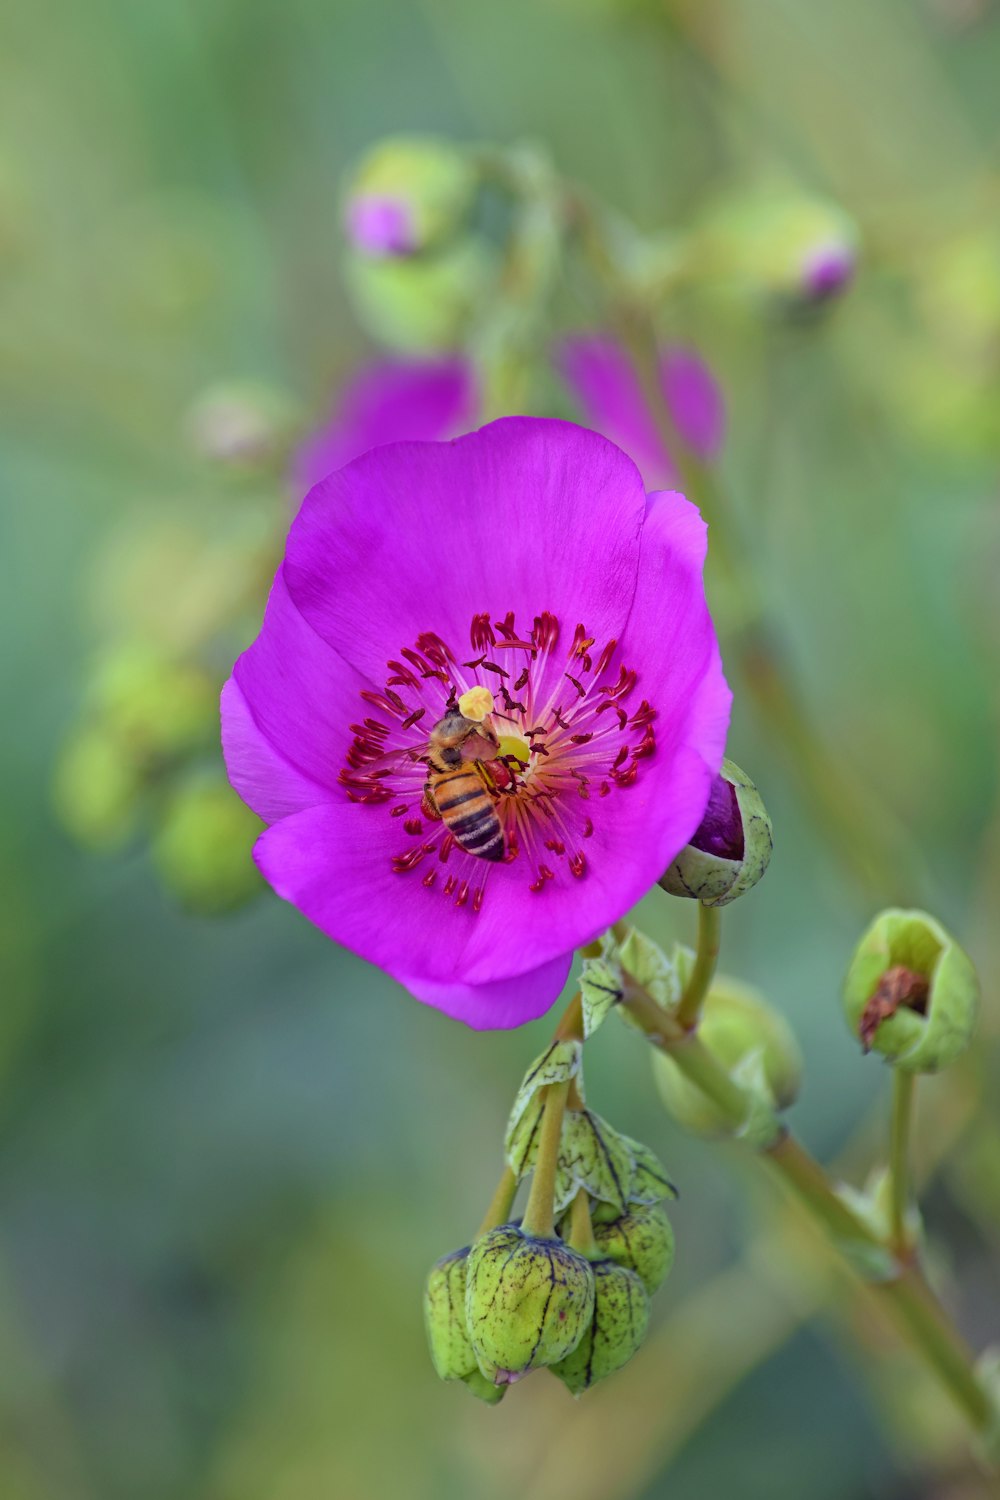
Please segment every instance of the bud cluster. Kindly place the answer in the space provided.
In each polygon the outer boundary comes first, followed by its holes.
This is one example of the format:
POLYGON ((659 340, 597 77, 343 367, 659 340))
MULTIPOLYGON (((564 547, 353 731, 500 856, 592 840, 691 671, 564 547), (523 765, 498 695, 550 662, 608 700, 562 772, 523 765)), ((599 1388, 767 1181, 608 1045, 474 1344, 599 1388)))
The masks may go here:
POLYGON ((649 1326, 650 1298, 666 1279, 674 1256, 674 1235, 661 1201, 675 1193, 653 1153, 586 1108, 580 1085, 580 1042, 557 1040, 530 1068, 515 1101, 507 1134, 507 1155, 513 1183, 535 1171, 525 1219, 485 1227, 472 1245, 442 1258, 431 1271, 425 1294, 425 1315, 433 1362, 441 1379, 461 1381, 484 1401, 499 1401, 507 1388, 538 1368, 548 1368, 576 1396, 624 1365, 639 1348, 649 1326), (545 1128, 545 1115, 560 1088, 558 1137, 545 1128), (542 1179, 551 1185, 540 1214, 535 1192, 542 1179), (551 1161, 541 1159, 553 1141, 556 1146, 551 1161))

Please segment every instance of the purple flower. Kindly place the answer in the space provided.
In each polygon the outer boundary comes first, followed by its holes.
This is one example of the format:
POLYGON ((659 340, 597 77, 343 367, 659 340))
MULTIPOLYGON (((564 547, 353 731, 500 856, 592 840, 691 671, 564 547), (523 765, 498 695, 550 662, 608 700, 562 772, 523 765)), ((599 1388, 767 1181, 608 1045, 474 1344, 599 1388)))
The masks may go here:
POLYGON ((304 491, 369 448, 389 442, 419 439, 435 440, 458 435, 476 421, 479 397, 470 363, 458 357, 438 360, 378 362, 361 371, 345 389, 328 424, 308 437, 293 456, 291 474, 296 487, 304 491))
MULTIPOLYGON (((578 398, 590 423, 627 451, 641 469, 648 487, 653 489, 676 481, 676 469, 667 451, 631 360, 619 344, 606 336, 590 335, 566 339, 557 354, 557 364, 578 398)), ((661 390, 680 437, 705 462, 715 458, 722 447, 726 414, 720 389, 704 363, 690 350, 672 346, 661 353, 659 367, 661 390)))
POLYGON ((349 239, 362 253, 378 257, 400 257, 412 255, 420 247, 410 206, 405 199, 385 194, 364 194, 351 199, 347 206, 345 216, 345 230, 349 239))
POLYGON ((312 488, 293 524, 259 637, 238 661, 223 694, 223 743, 230 778, 242 797, 270 825, 254 852, 265 879, 327 934, 388 971, 419 998, 479 1028, 516 1026, 548 1010, 566 981, 574 949, 602 932, 649 890, 701 822, 723 751, 730 700, 701 583, 706 530, 694 507, 674 492, 646 495, 637 469, 623 453, 599 435, 561 421, 510 417, 450 443, 398 443, 372 450, 312 488), (477 684, 491 691, 499 750, 491 801, 503 826, 504 856, 498 863, 469 853, 422 806, 428 738, 451 698, 477 684))

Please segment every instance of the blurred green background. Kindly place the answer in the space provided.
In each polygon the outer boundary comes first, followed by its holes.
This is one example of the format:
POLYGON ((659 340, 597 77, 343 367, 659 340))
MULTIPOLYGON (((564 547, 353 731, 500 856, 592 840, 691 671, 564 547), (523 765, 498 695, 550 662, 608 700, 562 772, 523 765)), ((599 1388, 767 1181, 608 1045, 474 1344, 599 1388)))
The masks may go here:
MULTIPOLYGON (((1000 15, 973 0, 512 1, 489 6, 457 1, 98 0, 46 7, 8 0, 0 32, 0 530, 4 558, 0 850, 0 1491, 11 1500, 318 1500, 334 1497, 655 1497, 760 1500, 984 1494, 942 1400, 836 1282, 816 1278, 811 1251, 752 1162, 682 1138, 659 1110, 639 1041, 608 1025, 587 1064, 591 1101, 621 1128, 655 1146, 679 1184, 677 1268, 657 1302, 654 1338, 628 1371, 578 1405, 542 1374, 490 1411, 432 1375, 419 1305, 427 1265, 473 1232, 495 1181, 509 1097, 550 1027, 478 1036, 418 1004, 268 894, 219 920, 185 914, 156 879, 139 835, 105 858, 74 844, 53 813, 53 764, 84 699, 95 653, 137 612, 169 634, 222 614, 218 675, 256 628, 265 588, 246 560, 288 503, 280 480, 213 465, 191 440, 190 412, 208 386, 247 379, 273 387, 308 423, 370 348, 341 290, 339 186, 351 159, 379 135, 419 128, 470 141, 540 140, 564 171, 650 229, 682 226, 715 193, 765 175, 834 197, 858 220, 864 247, 856 286, 820 321, 701 313, 693 331, 725 390, 731 421, 723 467, 790 658, 821 733, 910 831, 926 856, 936 913, 963 935, 986 976, 985 1037, 974 1067, 921 1089, 932 1118, 921 1160, 948 1146, 926 1204, 944 1290, 977 1348, 1000 1338, 1000 1112, 995 1104, 1000 823, 997 816, 1000 385, 1000 15)), ((767 728, 745 708, 738 684, 731 753, 754 774, 774 818, 777 849, 768 880, 727 918, 723 966, 763 987, 794 1023, 806 1053, 807 1087, 793 1118, 810 1147, 829 1160, 847 1143, 862 1174, 888 1079, 848 1038, 838 1010, 838 980, 873 901, 834 861, 767 728)), ((693 913, 664 897, 647 901, 650 932, 690 939, 693 913)))

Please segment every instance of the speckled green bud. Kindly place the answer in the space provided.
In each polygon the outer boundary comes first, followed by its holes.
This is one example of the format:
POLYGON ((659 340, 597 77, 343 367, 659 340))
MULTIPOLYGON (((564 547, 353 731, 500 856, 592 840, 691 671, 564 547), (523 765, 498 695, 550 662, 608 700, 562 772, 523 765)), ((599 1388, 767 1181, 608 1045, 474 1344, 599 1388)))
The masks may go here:
POLYGON ((557 1239, 537 1239, 510 1223, 486 1232, 473 1246, 468 1259, 466 1305, 469 1336, 482 1374, 498 1386, 513 1383, 531 1370, 563 1360, 578 1344, 592 1319, 594 1304, 594 1278, 589 1261, 557 1239))
POLYGON ((469 1250, 468 1246, 450 1253, 436 1262, 428 1276, 424 1297, 424 1315, 432 1361, 437 1374, 443 1380, 461 1380, 478 1368, 468 1333, 465 1308, 467 1267, 469 1250))
POLYGON ((552 1371, 577 1397, 597 1382, 621 1368, 641 1346, 648 1330, 649 1318, 649 1300, 641 1280, 635 1273, 610 1258, 592 1263, 595 1293, 593 1316, 577 1346, 569 1355, 551 1366, 552 1371))
POLYGON ((732 761, 724 761, 719 775, 714 782, 703 821, 690 842, 680 851, 658 883, 671 895, 697 899, 707 906, 718 907, 730 903, 755 886, 767 869, 773 848, 772 826, 761 798, 751 780, 732 761))
POLYGON ((844 1008, 850 1028, 866 1048, 880 1051, 893 1065, 912 1073, 935 1072, 947 1066, 969 1045, 979 1006, 979 983, 970 959, 936 920, 923 912, 891 909, 881 913, 862 938, 851 961, 844 987, 844 1008))
POLYGON ((660 1205, 631 1204, 626 1213, 610 1221, 593 1223, 594 1237, 603 1254, 636 1274, 649 1295, 654 1294, 664 1282, 672 1266, 675 1252, 675 1240, 672 1226, 660 1205))
MULTIPOLYGON (((797 1042, 785 1019, 755 989, 725 977, 712 984, 697 1032, 702 1043, 731 1076, 772 1110, 787 1108, 798 1094, 803 1063, 797 1042)), ((671 1115, 690 1132, 710 1137, 734 1133, 732 1124, 718 1106, 681 1072, 669 1054, 654 1053, 654 1073, 659 1092, 671 1115)))

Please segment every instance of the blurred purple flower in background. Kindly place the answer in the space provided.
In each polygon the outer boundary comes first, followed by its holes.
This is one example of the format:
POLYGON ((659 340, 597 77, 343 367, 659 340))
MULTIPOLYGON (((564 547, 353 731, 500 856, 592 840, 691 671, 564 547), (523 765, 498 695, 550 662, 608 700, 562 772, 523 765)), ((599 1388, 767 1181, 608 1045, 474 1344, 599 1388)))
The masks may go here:
POLYGON ((329 422, 302 442, 292 459, 291 477, 300 493, 370 448, 389 442, 409 440, 437 440, 459 435, 477 422, 479 399, 471 364, 463 358, 457 357, 438 360, 385 361, 371 365, 359 372, 344 389, 329 422))
MULTIPOLYGON (((650 490, 675 482, 677 474, 640 383, 636 369, 624 349, 614 339, 601 335, 588 335, 566 339, 557 352, 556 363, 579 400, 589 423, 625 450, 638 465, 650 490)), ((659 375, 662 394, 680 439, 704 462, 715 459, 721 449, 725 425, 725 410, 720 388, 702 360, 691 350, 672 346, 660 352, 659 375)))
POLYGON ((311 489, 291 530, 259 637, 238 661, 223 694, 223 742, 230 778, 246 802, 271 826, 257 842, 256 861, 271 885, 330 936, 385 969, 421 999, 479 1028, 516 1026, 548 1010, 567 978, 574 949, 604 931, 652 886, 701 822, 723 752, 730 702, 701 582, 706 530, 695 509, 676 493, 646 494, 636 467, 610 442, 570 423, 510 417, 450 443, 403 442, 372 450, 311 489), (494 864, 467 852, 421 806, 427 739, 449 699, 475 685, 490 688, 501 749, 519 769, 495 804, 504 828, 505 859, 494 864))

